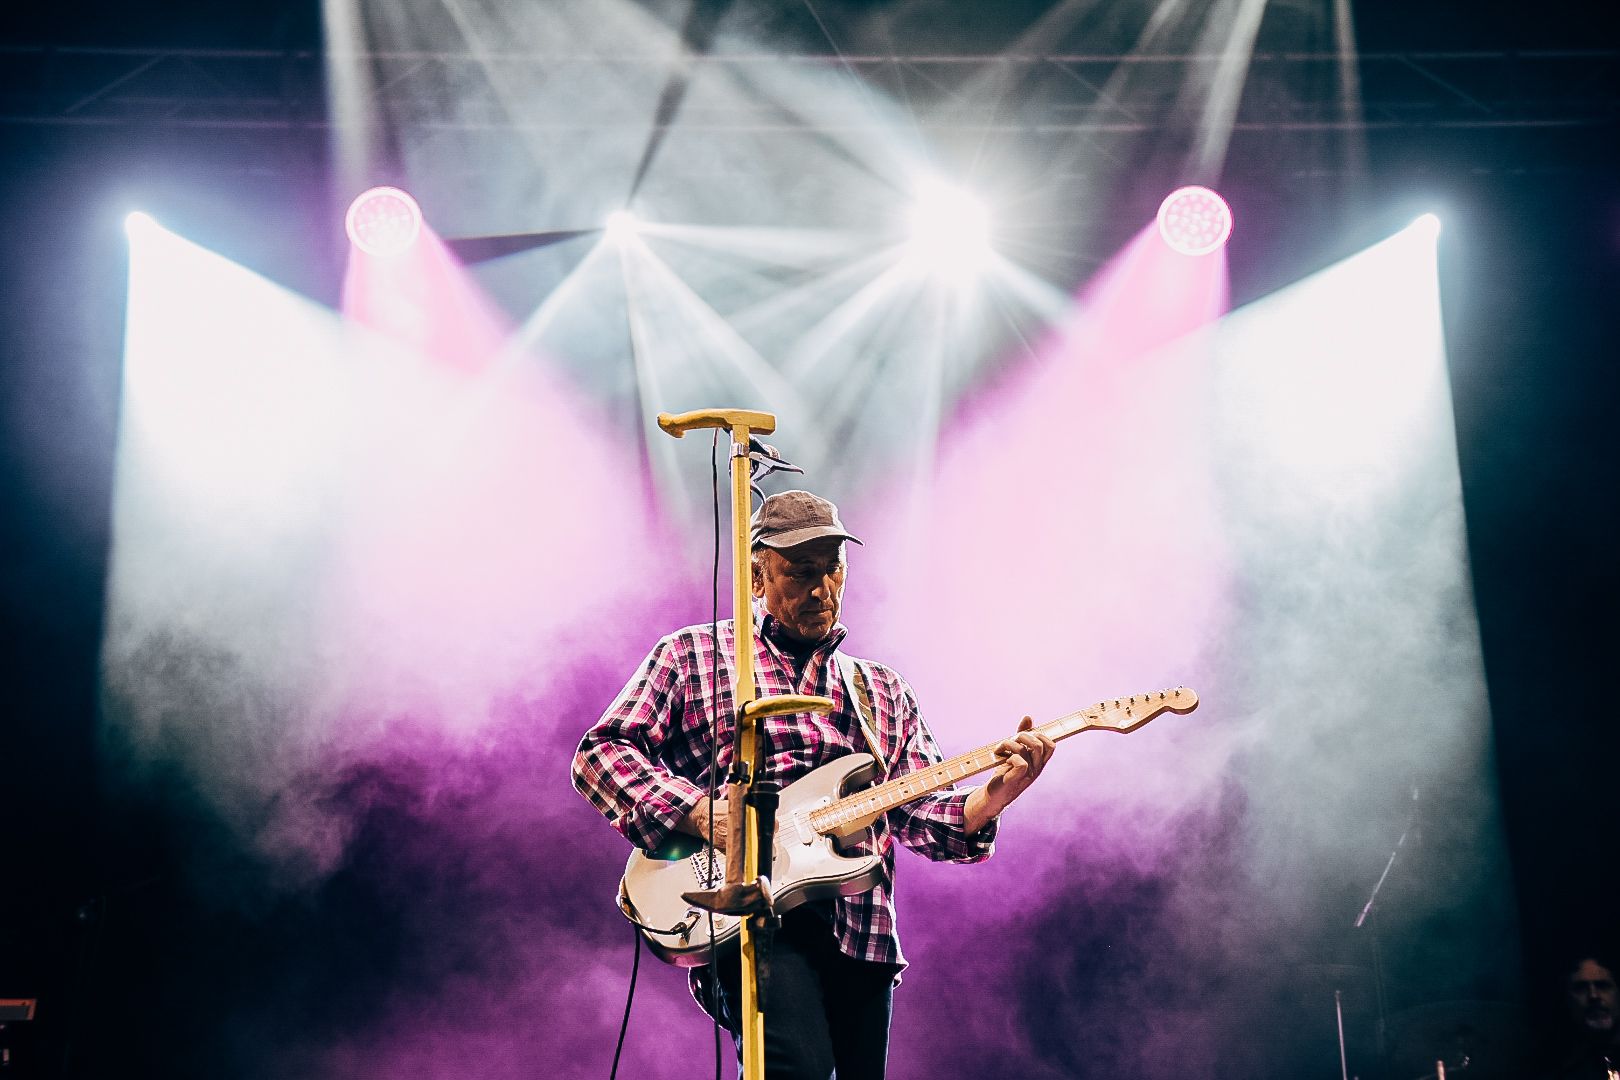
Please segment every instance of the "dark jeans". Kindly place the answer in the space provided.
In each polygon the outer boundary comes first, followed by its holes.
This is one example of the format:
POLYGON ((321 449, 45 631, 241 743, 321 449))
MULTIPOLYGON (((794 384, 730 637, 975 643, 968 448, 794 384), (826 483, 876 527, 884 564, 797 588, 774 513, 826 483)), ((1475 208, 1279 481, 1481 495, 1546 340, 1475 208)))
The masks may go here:
MULTIPOLYGON (((827 1080, 835 1071, 839 1080, 881 1080, 885 1073, 894 967, 852 959, 838 952, 829 924, 807 907, 788 912, 774 938, 768 959, 769 973, 763 998, 765 1069, 768 1080, 827 1080)), ((735 948, 718 961, 719 1019, 731 1031, 741 1056, 740 964, 735 948)))

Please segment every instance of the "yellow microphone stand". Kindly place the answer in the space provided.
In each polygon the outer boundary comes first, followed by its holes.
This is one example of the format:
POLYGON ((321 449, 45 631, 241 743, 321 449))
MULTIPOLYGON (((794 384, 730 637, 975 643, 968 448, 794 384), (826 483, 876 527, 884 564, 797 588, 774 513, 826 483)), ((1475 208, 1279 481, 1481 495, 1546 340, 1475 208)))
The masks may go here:
POLYGON ((728 836, 725 883, 718 890, 686 894, 688 901, 711 910, 747 915, 741 922, 742 1080, 764 1080, 764 1016, 759 999, 756 929, 771 917, 770 852, 761 850, 760 815, 750 796, 761 766, 758 722, 762 717, 803 712, 831 712, 833 701, 820 697, 793 695, 758 698, 755 681, 750 548, 751 495, 750 456, 752 435, 774 433, 776 421, 771 413, 739 409, 710 409, 677 414, 660 413, 657 420, 660 429, 677 438, 692 430, 720 428, 729 432, 732 494, 733 584, 735 643, 734 702, 739 702, 732 770, 727 780, 728 836))

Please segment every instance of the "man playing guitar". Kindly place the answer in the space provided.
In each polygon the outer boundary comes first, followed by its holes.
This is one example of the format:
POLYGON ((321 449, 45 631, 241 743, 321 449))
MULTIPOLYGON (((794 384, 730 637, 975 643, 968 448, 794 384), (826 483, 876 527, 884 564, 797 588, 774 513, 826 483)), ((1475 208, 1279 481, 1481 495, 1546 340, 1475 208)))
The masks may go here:
MULTIPOLYGON (((771 947, 764 1044, 767 1075, 773 1080, 793 1078, 867 1080, 884 1076, 893 988, 905 963, 895 925, 893 844, 896 840, 933 860, 973 863, 991 856, 1000 813, 1037 779, 1054 749, 1054 741, 1025 716, 1016 735, 995 747, 1000 762, 983 786, 937 791, 879 816, 864 850, 883 856, 878 881, 866 892, 806 902, 787 913, 771 947)), ((834 504, 802 490, 768 497, 753 517, 751 537, 757 681, 760 695, 799 694, 832 698, 834 711, 771 717, 762 722, 763 766, 757 779, 787 785, 816 768, 851 754, 873 753, 883 780, 937 765, 942 757, 907 683, 891 669, 838 652, 847 629, 838 621, 847 569, 845 542, 861 543, 844 529, 834 504)), ((726 845, 727 806, 709 801, 711 775, 725 775, 737 702, 732 701, 733 626, 729 620, 680 629, 660 640, 601 719, 586 732, 572 764, 573 783, 624 837, 646 852, 657 849, 678 831, 726 845)), ((732 947, 692 972, 693 995, 738 1037, 740 1008, 738 951, 732 947)))

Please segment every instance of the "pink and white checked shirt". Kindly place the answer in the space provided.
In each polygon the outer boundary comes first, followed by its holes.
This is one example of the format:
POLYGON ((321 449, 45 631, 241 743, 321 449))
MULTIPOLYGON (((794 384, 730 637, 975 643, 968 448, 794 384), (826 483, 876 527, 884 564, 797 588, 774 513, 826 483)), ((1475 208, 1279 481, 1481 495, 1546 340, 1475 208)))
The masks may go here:
MULTIPOLYGON (((720 712, 718 768, 722 784, 732 751, 735 706, 732 699, 733 622, 719 622, 718 686, 714 676, 715 637, 709 623, 686 627, 662 638, 599 721, 586 732, 572 762, 573 785, 632 843, 644 849, 655 849, 708 791, 712 710, 720 712)), ((766 718, 762 724, 763 766, 759 778, 786 785, 820 765, 869 748, 833 657, 847 630, 841 625, 812 653, 798 681, 777 622, 757 603, 754 611, 756 680, 760 696, 793 693, 830 697, 836 706, 830 715, 802 714, 766 718)), ((894 839, 935 861, 978 862, 992 855, 997 822, 970 836, 964 831, 966 790, 941 791, 893 811, 876 823, 874 843, 884 856, 880 884, 865 893, 828 902, 839 950, 851 957, 904 967, 894 909, 894 839)), ((891 777, 935 764, 943 758, 920 713, 913 691, 897 673, 879 664, 860 661, 870 677, 875 734, 891 777)))

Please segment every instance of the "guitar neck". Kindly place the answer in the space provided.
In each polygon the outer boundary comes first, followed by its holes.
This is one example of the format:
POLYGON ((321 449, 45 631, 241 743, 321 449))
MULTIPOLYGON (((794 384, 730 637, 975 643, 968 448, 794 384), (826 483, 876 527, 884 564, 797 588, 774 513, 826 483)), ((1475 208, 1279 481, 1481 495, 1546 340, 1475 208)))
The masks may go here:
MULTIPOLYGON (((1003 759, 997 752, 1001 739, 920 770, 907 773, 838 800, 811 813, 811 827, 822 834, 842 834, 889 811, 1000 765, 1003 759)), ((1086 730, 1134 731, 1163 711, 1187 712, 1197 705, 1197 696, 1190 689, 1182 687, 1100 703, 1064 716, 1033 729, 1058 742, 1086 730)))

